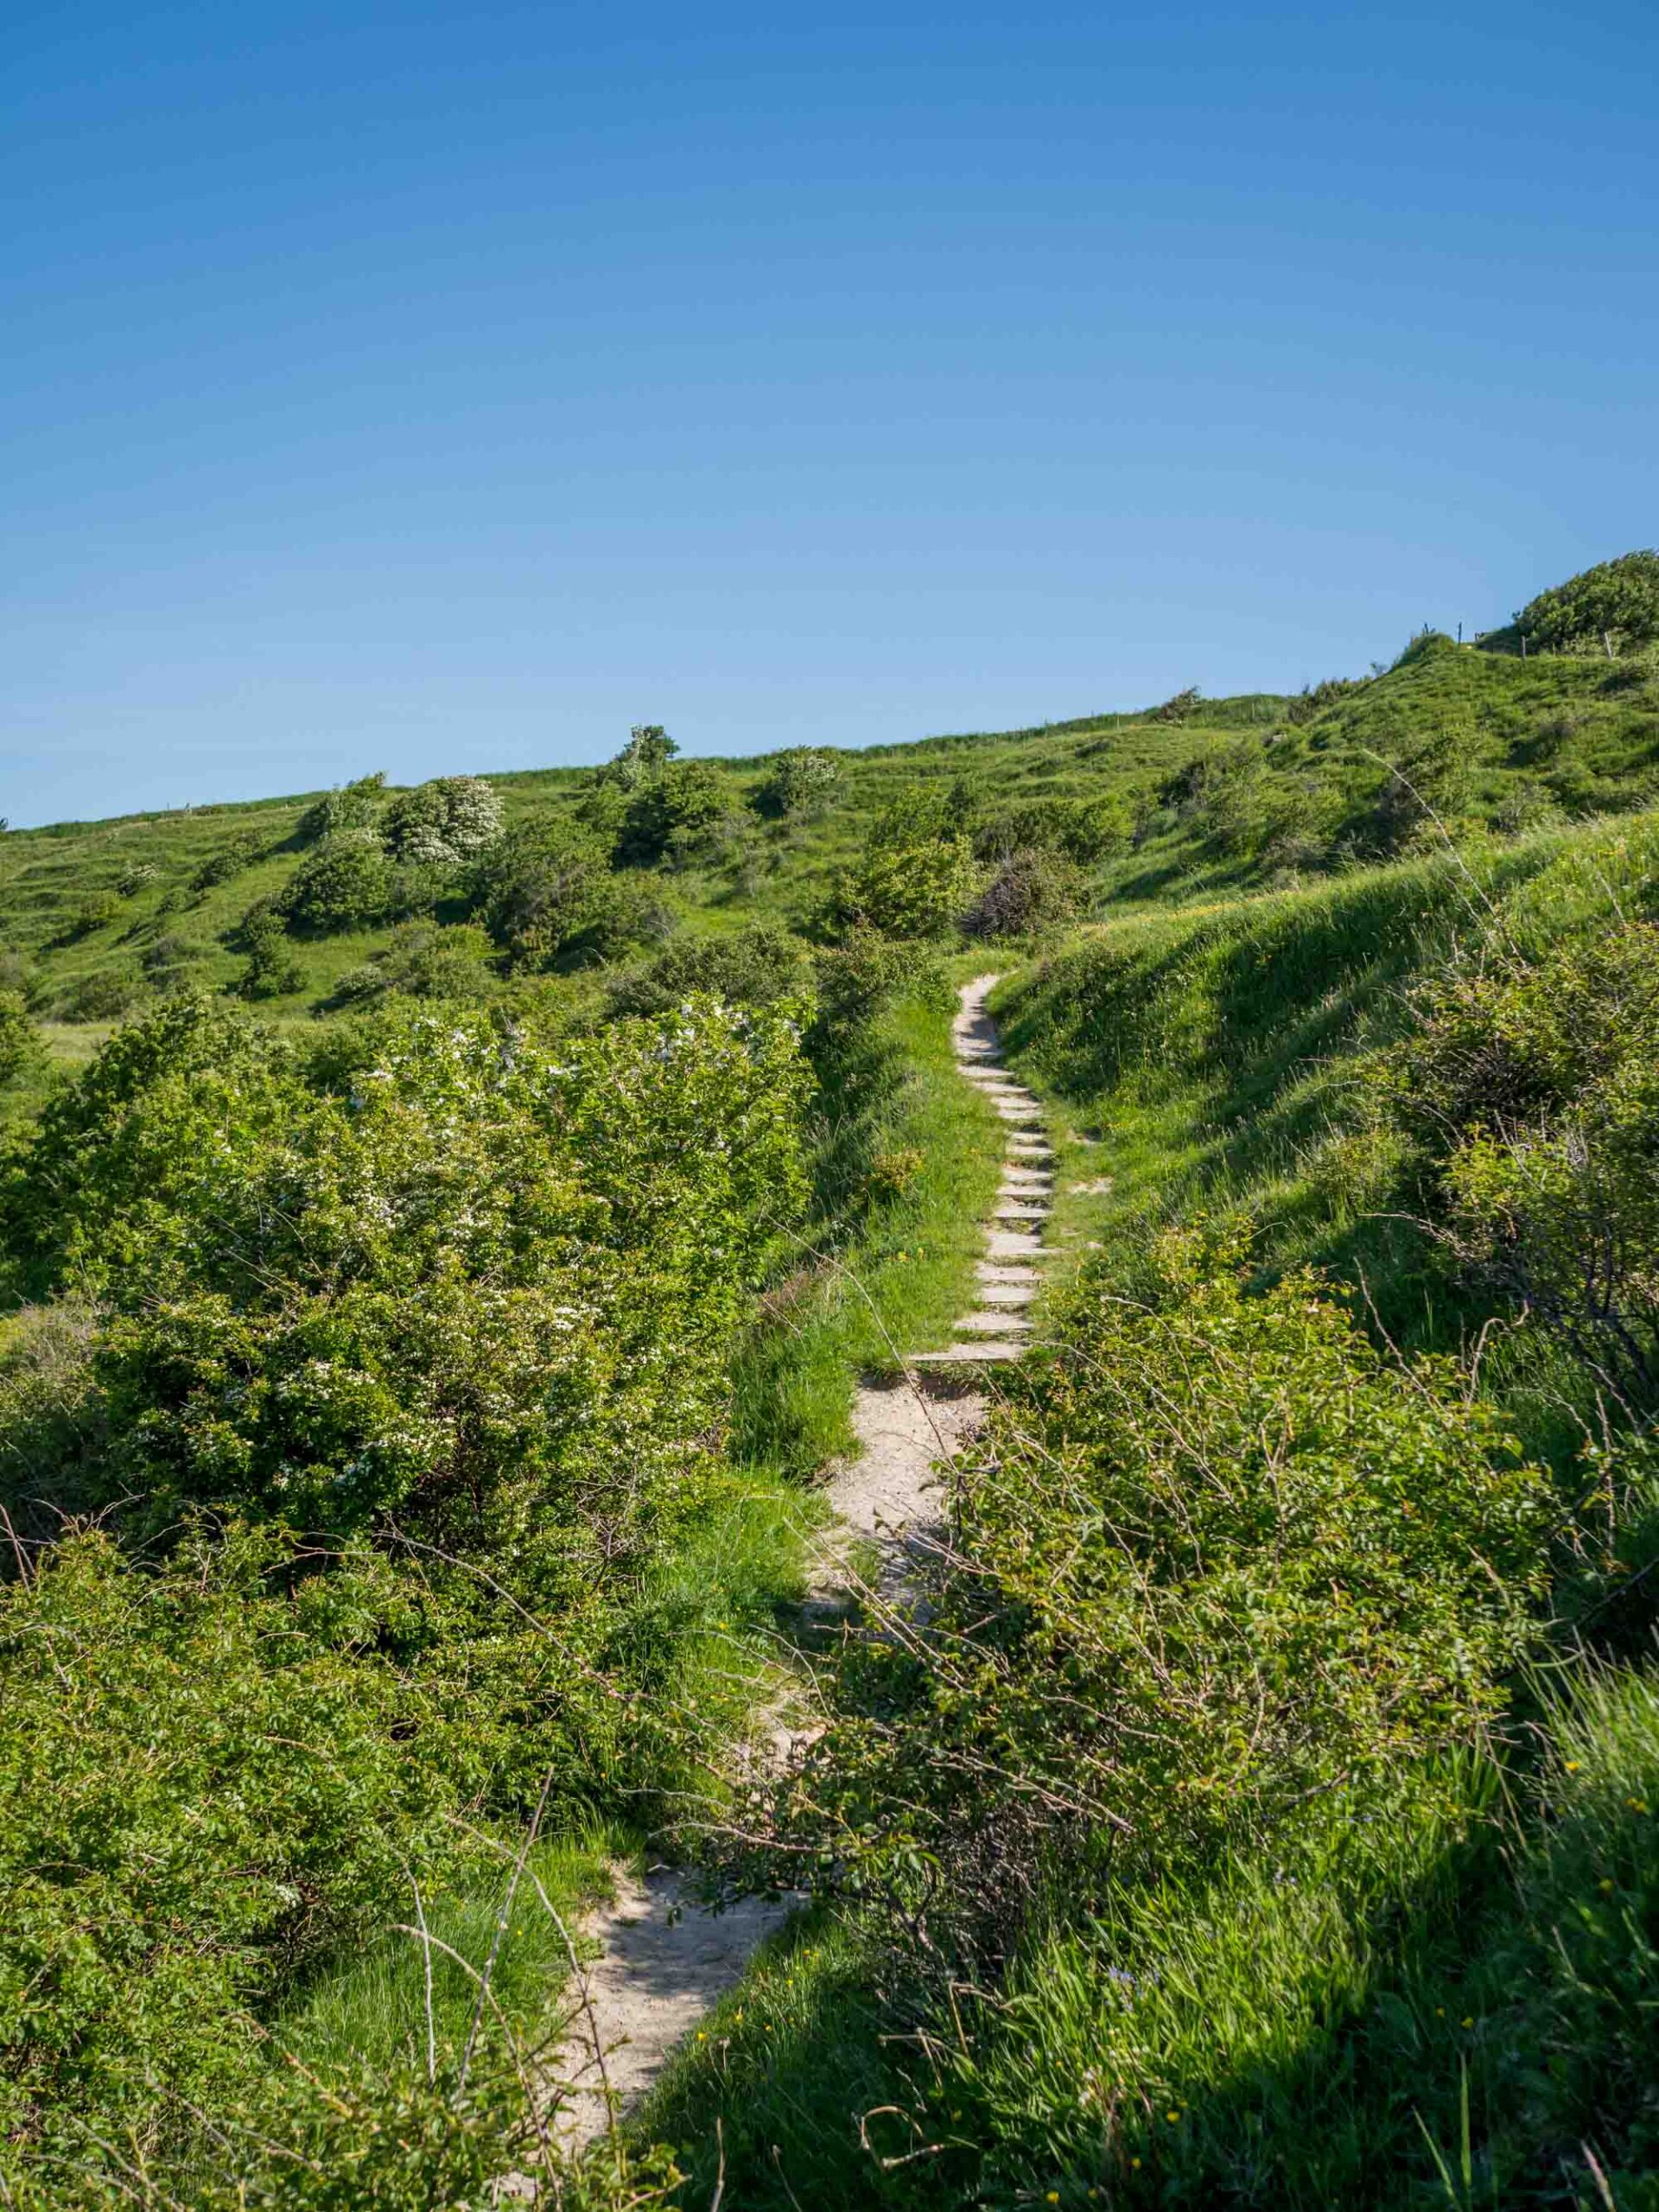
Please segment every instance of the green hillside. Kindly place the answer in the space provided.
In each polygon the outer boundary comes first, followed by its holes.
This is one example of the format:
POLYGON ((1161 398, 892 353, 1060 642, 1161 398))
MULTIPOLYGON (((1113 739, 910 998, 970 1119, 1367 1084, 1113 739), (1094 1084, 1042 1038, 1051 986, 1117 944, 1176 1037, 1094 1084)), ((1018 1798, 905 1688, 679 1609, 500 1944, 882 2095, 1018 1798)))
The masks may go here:
MULTIPOLYGON (((717 934, 760 918, 810 931, 884 817, 932 804, 973 839, 981 867, 1020 847, 1062 850, 1081 872, 1071 893, 1082 913, 1101 914, 1126 900, 1185 900, 1218 890, 1289 883, 1408 853, 1441 835, 1501 836, 1650 803, 1659 793, 1659 678, 1649 654, 1606 660, 1535 653, 1526 660, 1425 635, 1387 672, 1289 697, 1182 698, 1145 714, 1105 715, 1027 731, 931 739, 909 746, 832 753, 833 781, 791 816, 768 806, 779 759, 674 765, 690 781, 641 849, 653 864, 617 870, 650 906, 613 941, 539 963, 568 972, 630 954, 677 931, 717 934)), ((244 916, 289 891, 316 841, 301 829, 324 794, 12 832, 0 841, 0 921, 9 967, 64 1058, 79 1058, 111 1021, 171 988, 235 990, 249 971, 244 916)), ((423 931, 463 925, 479 903, 467 868, 412 869, 321 927, 290 922, 282 968, 261 993, 268 1013, 284 1020, 329 1011, 342 981, 423 931)), ((510 828, 570 822, 603 791, 595 772, 556 770, 489 778, 510 828)), ((500 984, 501 948, 473 934, 449 941, 452 982, 474 994, 500 984)))
POLYGON ((873 749, 692 762, 642 727, 604 769, 384 785, 0 837, 0 2202, 11 2212, 476 2210, 517 2173, 570 2212, 1067 2208, 1659 2207, 1659 668, 1652 556, 1632 556, 1548 592, 1474 646, 1427 632, 1367 678, 873 749), (1042 1103, 1054 1152, 1053 1264, 1018 1363, 978 1372, 988 1409, 950 1484, 948 1541, 910 1557, 900 1587, 823 1605, 808 1560, 859 1379, 895 1376, 964 1308, 1002 1168, 1002 1129, 952 1058, 954 984, 994 969, 1003 1049, 1042 1103), (701 2023, 647 2102, 575 2162, 550 2133, 561 2021, 582 1985, 575 1917, 661 1857, 694 1869, 715 1898, 791 1894, 804 1908, 701 2023), (814 1721, 778 1764, 755 1753, 808 1693, 814 1721))

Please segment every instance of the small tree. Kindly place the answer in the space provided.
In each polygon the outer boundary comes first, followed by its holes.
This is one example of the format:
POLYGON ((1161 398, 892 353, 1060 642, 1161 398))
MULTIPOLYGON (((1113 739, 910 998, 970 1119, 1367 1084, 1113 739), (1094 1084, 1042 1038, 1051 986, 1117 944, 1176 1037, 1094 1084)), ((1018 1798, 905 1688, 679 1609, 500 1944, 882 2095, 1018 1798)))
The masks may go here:
POLYGON ((613 856, 620 864, 639 867, 653 866, 672 852, 678 858, 689 857, 712 834, 729 810, 728 788, 719 772, 705 762, 672 762, 658 775, 636 785, 620 822, 613 856))
POLYGON ((486 849, 500 834, 504 819, 499 800, 493 788, 480 779, 465 776, 438 778, 391 799, 380 826, 386 849, 401 862, 442 868, 457 866, 486 849))
POLYGON ((492 942, 506 954, 509 965, 522 971, 611 957, 644 937, 648 918, 638 891, 613 876, 603 849, 588 829, 567 819, 526 823, 507 833, 479 861, 473 877, 473 906, 492 942))
POLYGON ((16 990, 0 989, 0 1086, 9 1085, 44 1063, 45 1054, 38 1030, 30 1017, 22 995, 16 990))
POLYGON ((371 828, 378 818, 385 795, 385 772, 378 771, 323 794, 302 815, 295 834, 301 843, 315 843, 343 830, 371 828))
POLYGON ((330 836, 301 864, 282 899, 290 928, 321 934, 361 926, 382 919, 392 903, 394 887, 390 861, 373 830, 352 829, 330 836))
POLYGON ((630 790, 658 776, 678 751, 677 744, 661 725, 637 725, 632 727, 628 742, 602 772, 630 790))
POLYGON ((833 904, 832 918, 842 927, 861 925, 889 937, 931 938, 944 934, 955 925, 977 889, 978 874, 969 839, 963 836, 920 839, 910 843, 878 842, 868 849, 846 887, 833 904))
POLYGON ((285 938, 283 912, 276 900, 265 899, 251 907, 241 921, 238 933, 248 957, 247 966, 236 988, 242 997, 253 1000, 287 995, 302 986, 305 974, 285 938))
POLYGON ((791 823, 804 823, 824 813, 840 781, 840 766, 833 753, 822 748, 794 747, 776 755, 768 775, 754 793, 753 805, 766 817, 791 823))

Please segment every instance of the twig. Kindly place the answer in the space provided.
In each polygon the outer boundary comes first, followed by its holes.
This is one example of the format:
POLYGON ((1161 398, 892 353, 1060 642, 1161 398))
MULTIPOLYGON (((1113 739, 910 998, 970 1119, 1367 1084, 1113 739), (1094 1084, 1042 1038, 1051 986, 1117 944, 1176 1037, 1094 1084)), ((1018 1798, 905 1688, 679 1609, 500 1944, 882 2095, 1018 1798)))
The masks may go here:
POLYGON ((457 2082, 457 2097, 464 2089, 493 1975, 510 1920, 518 1883, 530 1852, 533 1847, 551 1789, 555 1769, 550 1764, 544 1778, 536 1810, 515 1861, 493 1939, 469 2028, 457 2082))
POLYGON ((423 1952, 424 1970, 424 2000, 427 2040, 427 2076, 429 2087, 435 2080, 435 2038, 431 1945, 417 1881, 410 1875, 423 1952))

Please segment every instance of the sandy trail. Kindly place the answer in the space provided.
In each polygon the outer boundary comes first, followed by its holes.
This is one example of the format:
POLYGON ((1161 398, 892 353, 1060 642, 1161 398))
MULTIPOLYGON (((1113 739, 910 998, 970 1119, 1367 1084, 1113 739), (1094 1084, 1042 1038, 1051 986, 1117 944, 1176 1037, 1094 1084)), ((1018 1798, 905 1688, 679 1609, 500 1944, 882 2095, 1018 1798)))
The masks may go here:
MULTIPOLYGON (((832 1471, 824 1492, 836 1518, 823 1539, 804 1615, 838 1616, 855 1586, 846 1562, 849 1537, 879 1546, 880 1594, 890 1598, 904 1588, 910 1555, 939 1524, 942 1499, 937 1463, 952 1454, 981 1425, 985 1400, 971 1384, 974 1369, 1018 1358, 1028 1326, 1020 1309, 1036 1295, 1052 1165, 1036 1100, 1002 1071, 996 1030, 984 1006, 996 976, 984 976, 963 987, 953 1033, 959 1071, 991 1098, 1009 1134, 1003 1180, 978 1272, 978 1304, 957 1323, 952 1344, 908 1358, 902 1379, 859 1389, 852 1417, 859 1448, 832 1471), (964 1368, 960 1379, 935 1370, 964 1368)), ((657 1869, 643 1878, 618 1866, 614 1900, 587 1920, 582 1933, 600 1945, 600 1956, 584 1968, 581 2005, 553 2067, 556 2076, 575 2085, 557 2115, 556 2133, 569 2149, 591 2140, 651 2088, 675 2048, 741 1976, 758 1946, 784 1924, 792 1906, 752 1898, 716 1915, 694 1904, 673 1869, 657 1869)), ((781 1721, 772 1733, 779 1754, 788 1750, 791 1732, 781 1721)))

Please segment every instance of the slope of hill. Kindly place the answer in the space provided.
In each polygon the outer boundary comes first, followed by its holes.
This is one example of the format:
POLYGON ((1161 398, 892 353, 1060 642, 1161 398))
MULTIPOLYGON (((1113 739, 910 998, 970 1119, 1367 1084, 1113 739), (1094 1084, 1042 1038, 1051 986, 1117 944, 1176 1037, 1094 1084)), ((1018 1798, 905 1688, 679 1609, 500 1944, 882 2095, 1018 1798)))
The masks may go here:
POLYGON ((10 834, 0 840, 0 2198, 15 2211, 476 2207, 523 2172, 573 2211, 1066 2206, 1649 2205, 1659 2175, 1659 1700, 1652 1653, 1659 1588, 1659 700, 1640 560, 1545 594, 1485 651, 1427 633, 1363 681, 861 752, 685 763, 648 727, 605 770, 466 779, 10 834), (951 983, 995 966, 1006 1045, 1051 1125, 1057 1244, 1024 1357, 984 1375, 986 1418, 957 1455, 946 1529, 860 1618, 808 1603, 807 1546, 859 1373, 892 1376, 964 1312, 994 1207, 1029 1230, 1031 1174, 997 1195, 1001 1124, 1035 1109, 969 1087, 951 1057, 951 983), (575 1914, 645 1850, 697 1862, 717 1894, 810 1891, 813 1906, 692 2038, 654 2100, 573 2164, 549 2131, 575 1914))
MULTIPOLYGON (((1180 899, 1260 882, 1286 882, 1407 851, 1445 823, 1455 832, 1502 835, 1650 802, 1659 787, 1659 677, 1647 658, 1503 658, 1425 637, 1384 674, 1292 698, 1180 699, 1149 714, 833 755, 834 781, 791 815, 769 804, 779 758, 694 764, 687 823, 668 823, 649 871, 625 865, 624 875, 652 878, 641 936, 725 931, 759 918, 808 929, 847 880, 874 826, 916 807, 940 807, 974 838, 982 863, 1019 844, 1065 846, 1087 873, 1078 895, 1096 912, 1125 899, 1180 899)), ((245 915, 289 890, 309 849, 301 826, 319 805, 318 796, 11 832, 0 841, 0 922, 8 972, 52 1027, 54 1049, 73 1060, 119 1015, 180 982, 234 989, 248 970, 245 915)), ((454 930, 476 905, 463 868, 390 885, 359 912, 289 925, 284 962, 261 995, 279 1020, 327 1010, 343 979, 391 951, 396 930, 454 930)), ((594 796, 596 773, 567 769, 490 778, 511 828, 569 823, 594 796)), ((450 941, 472 994, 490 989, 499 950, 473 935, 450 941)))

